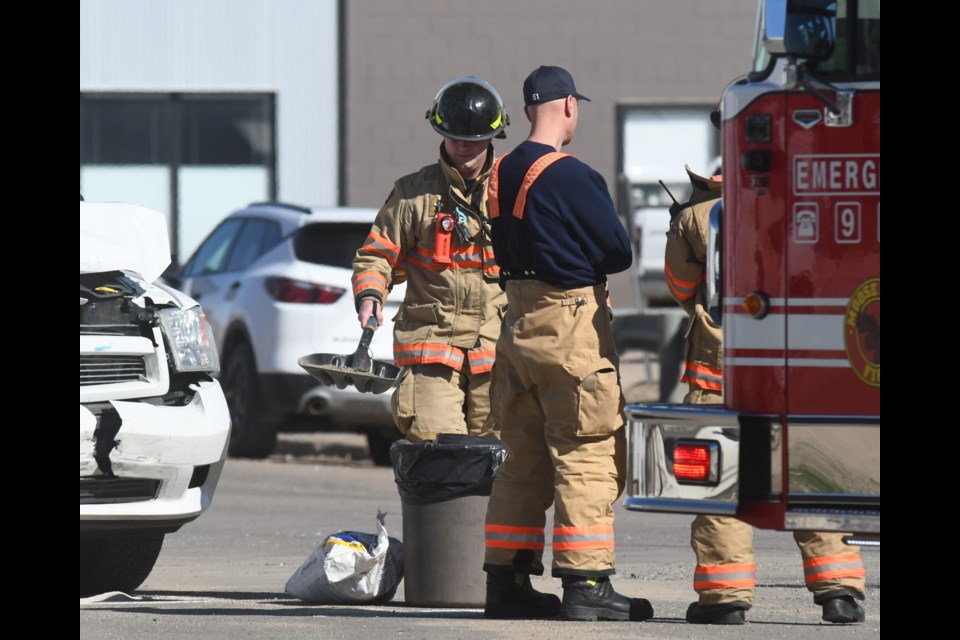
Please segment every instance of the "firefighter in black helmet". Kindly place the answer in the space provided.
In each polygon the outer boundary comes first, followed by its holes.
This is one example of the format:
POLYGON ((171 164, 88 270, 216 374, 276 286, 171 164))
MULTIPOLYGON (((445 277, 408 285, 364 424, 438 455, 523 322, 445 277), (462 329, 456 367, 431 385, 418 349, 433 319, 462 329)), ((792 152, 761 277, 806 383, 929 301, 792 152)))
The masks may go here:
POLYGON ((463 77, 449 82, 438 91, 431 109, 426 113, 426 117, 437 132, 446 137, 464 141, 475 141, 506 137, 504 129, 509 123, 501 98, 492 85, 478 78, 472 77, 463 77))
POLYGON ((394 323, 394 354, 396 364, 404 368, 393 397, 393 413, 398 430, 410 441, 432 441, 440 434, 466 434, 496 438, 500 432, 490 416, 489 382, 505 299, 498 284, 499 274, 488 233, 489 223, 486 205, 487 178, 496 156, 491 139, 503 136, 508 121, 500 95, 490 84, 476 77, 460 77, 439 89, 427 114, 431 126, 443 137, 437 161, 397 180, 354 259, 353 290, 360 323, 365 327, 372 315, 382 322, 381 310, 394 285, 405 280, 407 289, 394 323))

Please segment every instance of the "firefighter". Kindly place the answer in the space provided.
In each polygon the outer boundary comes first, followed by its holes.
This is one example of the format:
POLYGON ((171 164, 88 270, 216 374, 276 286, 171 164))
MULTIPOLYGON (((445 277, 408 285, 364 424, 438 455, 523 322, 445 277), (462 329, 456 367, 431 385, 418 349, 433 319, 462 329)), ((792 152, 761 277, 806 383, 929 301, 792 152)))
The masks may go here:
MULTIPOLYGON (((688 392, 684 399, 685 404, 722 404, 722 330, 707 309, 705 277, 710 210, 720 201, 722 184, 720 176, 709 178, 698 175, 686 167, 693 189, 690 201, 671 208, 671 222, 665 253, 665 272, 668 285, 675 300, 689 315, 684 372, 681 381, 688 383, 688 392)), ((686 614, 687 622, 697 624, 745 624, 745 611, 752 607, 756 581, 756 569, 751 526, 735 518, 700 515, 692 522, 691 544, 698 560, 693 582, 700 601, 689 604, 686 614)), ((862 622, 866 616, 857 601, 864 598, 865 570, 857 547, 848 546, 842 542, 843 533, 796 531, 794 537, 802 555, 806 586, 822 609, 822 619, 836 623, 862 622)))
POLYGON ((454 79, 439 90, 426 116, 434 130, 443 137, 438 161, 396 181, 354 260, 352 282, 359 322, 364 328, 373 316, 382 323, 382 305, 393 285, 406 280, 406 294, 394 323, 394 359, 404 369, 391 401, 396 425, 409 441, 428 441, 445 432, 496 438, 498 429, 490 417, 489 384, 505 297, 498 285, 499 270, 493 258, 486 207, 486 182, 495 158, 492 138, 504 138, 508 120, 500 94, 486 81, 471 76, 454 79))
POLYGON ((560 67, 541 66, 528 76, 523 87, 525 114, 532 124, 529 137, 494 165, 489 192, 494 247, 508 304, 497 347, 493 393, 501 413, 501 440, 509 455, 496 475, 486 517, 484 569, 487 573, 485 618, 559 618, 571 620, 646 620, 654 615, 648 600, 627 598, 615 592, 608 577, 614 573, 613 504, 624 488, 625 443, 622 395, 605 284, 607 275, 628 269, 632 259, 629 241, 601 174, 559 149, 571 141, 578 122, 580 96, 569 73, 560 67), (554 504, 552 576, 562 578, 563 599, 535 591, 528 576, 543 574, 546 510, 554 504))

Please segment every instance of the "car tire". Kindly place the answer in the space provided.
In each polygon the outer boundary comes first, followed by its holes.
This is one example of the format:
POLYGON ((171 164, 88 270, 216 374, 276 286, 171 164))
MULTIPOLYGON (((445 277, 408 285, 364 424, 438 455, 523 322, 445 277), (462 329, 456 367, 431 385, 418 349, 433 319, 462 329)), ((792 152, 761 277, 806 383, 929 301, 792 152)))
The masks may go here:
POLYGON ((259 376, 252 350, 247 342, 239 342, 227 351, 221 373, 221 381, 231 418, 231 432, 228 449, 230 456, 260 459, 269 456, 274 450, 277 439, 277 425, 264 419, 263 404, 259 382, 259 376))
POLYGON ((388 467, 392 466, 392 460, 390 454, 390 447, 395 440, 404 438, 402 434, 394 428, 388 431, 370 431, 366 434, 370 456, 375 466, 384 467, 388 467))
POLYGON ((80 538, 80 598, 112 591, 131 593, 144 582, 152 570, 161 550, 165 533, 150 531, 131 531, 80 538))

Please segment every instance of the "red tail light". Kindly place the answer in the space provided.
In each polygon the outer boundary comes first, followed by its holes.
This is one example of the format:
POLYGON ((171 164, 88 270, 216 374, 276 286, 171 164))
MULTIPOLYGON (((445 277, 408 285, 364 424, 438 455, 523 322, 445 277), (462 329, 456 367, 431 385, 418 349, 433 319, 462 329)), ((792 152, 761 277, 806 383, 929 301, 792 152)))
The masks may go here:
POLYGON ((718 443, 714 441, 678 441, 674 449, 673 464, 674 475, 678 482, 684 483, 707 484, 716 484, 719 480, 720 458, 720 449, 718 443))
POLYGON ((335 302, 347 291, 342 288, 316 284, 279 277, 270 277, 265 282, 266 289, 273 299, 283 302, 310 304, 329 304, 335 302))

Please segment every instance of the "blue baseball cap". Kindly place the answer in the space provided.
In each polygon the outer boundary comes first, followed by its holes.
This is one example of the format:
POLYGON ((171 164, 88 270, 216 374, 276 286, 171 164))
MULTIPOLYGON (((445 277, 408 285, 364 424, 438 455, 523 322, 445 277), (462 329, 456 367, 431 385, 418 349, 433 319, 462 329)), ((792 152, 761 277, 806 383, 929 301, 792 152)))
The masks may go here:
POLYGON ((540 104, 573 95, 578 100, 590 101, 590 99, 577 92, 572 77, 569 72, 560 67, 542 65, 530 73, 523 84, 523 93, 525 106, 540 104))

